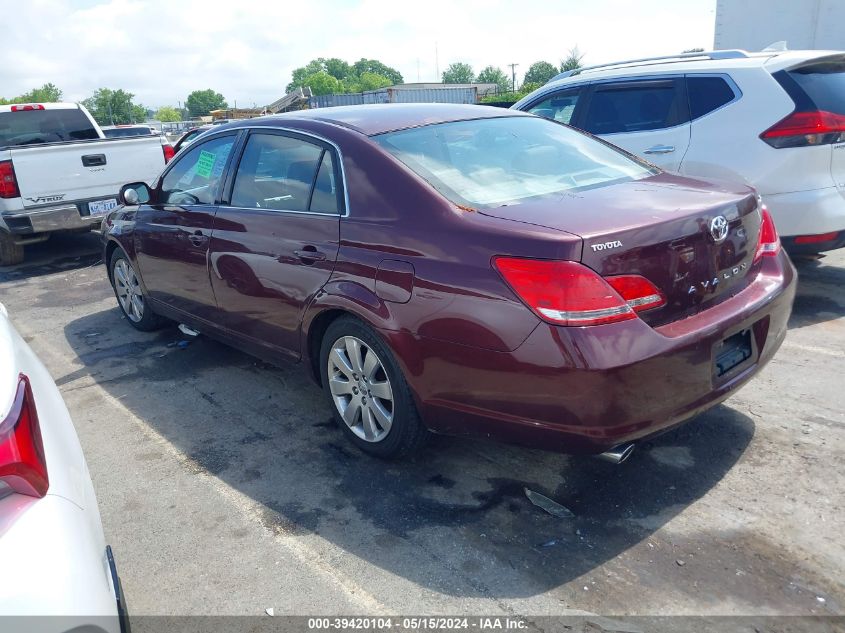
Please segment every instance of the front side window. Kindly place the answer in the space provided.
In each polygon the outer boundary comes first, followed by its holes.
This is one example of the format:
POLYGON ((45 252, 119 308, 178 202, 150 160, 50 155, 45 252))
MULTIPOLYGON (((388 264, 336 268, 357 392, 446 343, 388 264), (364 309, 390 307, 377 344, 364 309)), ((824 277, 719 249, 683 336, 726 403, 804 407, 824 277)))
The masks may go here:
POLYGON ((176 164, 165 174, 161 187, 161 197, 164 203, 179 205, 214 204, 216 195, 224 169, 235 140, 234 134, 209 140, 185 150, 186 153, 178 158, 176 164))
POLYGON ((678 115, 678 92, 674 80, 664 81, 632 82, 597 86, 591 98, 584 122, 583 128, 595 135, 626 133, 661 129, 671 127, 680 123, 678 115))
POLYGON ((539 116, 565 124, 570 124, 574 112, 579 100, 582 91, 579 89, 570 89, 564 91, 558 92, 531 107, 528 111, 539 116))
POLYGON ((653 169, 609 146, 577 131, 538 117, 511 116, 436 124, 373 136, 374 140, 433 186, 452 202, 473 207, 488 208, 517 204, 537 197, 558 196, 570 192, 648 177, 656 173, 653 169))
POLYGON ((253 133, 249 138, 238 167, 231 198, 231 205, 235 207, 323 213, 338 213, 337 190, 331 153, 320 146, 297 138, 275 134, 253 133))

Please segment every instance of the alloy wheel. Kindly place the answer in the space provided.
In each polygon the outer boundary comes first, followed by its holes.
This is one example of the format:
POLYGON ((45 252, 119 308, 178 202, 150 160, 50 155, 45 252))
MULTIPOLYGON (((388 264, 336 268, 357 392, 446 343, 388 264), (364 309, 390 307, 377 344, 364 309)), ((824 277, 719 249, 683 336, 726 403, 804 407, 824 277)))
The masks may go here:
POLYGON ((390 381, 383 364, 374 350, 363 341, 353 336, 343 336, 335 341, 328 356, 328 379, 333 401, 343 420, 355 435, 368 442, 379 442, 386 437, 392 426, 394 410, 393 392, 390 381))
POLYGON ((113 276, 116 294, 121 307, 127 318, 136 323, 140 322, 144 314, 144 301, 139 282, 134 270, 125 258, 116 259, 113 270, 113 276))

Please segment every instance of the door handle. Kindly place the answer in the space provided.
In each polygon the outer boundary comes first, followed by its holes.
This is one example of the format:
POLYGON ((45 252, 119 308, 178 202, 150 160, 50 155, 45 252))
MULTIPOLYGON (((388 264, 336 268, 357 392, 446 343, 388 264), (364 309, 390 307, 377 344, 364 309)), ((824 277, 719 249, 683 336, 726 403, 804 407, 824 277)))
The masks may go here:
POLYGON ((294 255, 304 262, 309 262, 322 261, 326 259, 326 255, 324 253, 317 251, 315 247, 311 246, 307 246, 300 250, 295 250, 294 255))
POLYGON ((665 154, 670 153, 675 151, 675 147, 668 145, 654 145, 644 151, 644 154, 665 154))
POLYGON ((87 167, 102 166, 107 164, 106 158, 104 154, 93 154, 91 155, 83 155, 81 158, 83 166, 87 167))
POLYGON ((203 234, 199 229, 189 236, 189 240, 193 245, 198 247, 202 245, 208 241, 208 237, 203 234))

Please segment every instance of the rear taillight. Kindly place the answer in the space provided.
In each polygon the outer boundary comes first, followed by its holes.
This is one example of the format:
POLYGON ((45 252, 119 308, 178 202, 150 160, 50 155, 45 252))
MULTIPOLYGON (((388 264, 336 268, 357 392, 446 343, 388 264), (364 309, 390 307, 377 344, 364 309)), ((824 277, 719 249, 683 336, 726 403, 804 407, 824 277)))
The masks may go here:
POLYGON ((643 278, 635 276, 623 276, 605 279, 589 268, 577 262, 565 261, 537 260, 522 258, 496 257, 494 261, 494 266, 513 290, 528 307, 544 320, 558 325, 581 326, 607 324, 636 318, 635 310, 642 310, 662 304, 664 300, 655 287, 643 278), (612 287, 615 279, 620 289, 612 287), (656 302, 656 296, 660 296, 660 301, 656 302))
POLYGON ((792 113, 761 134, 760 138, 773 147, 778 148, 804 147, 837 143, 845 140, 845 115, 838 114, 825 111, 806 111, 792 113))
POLYGON ((41 104, 25 104, 23 105, 15 105, 11 106, 11 111, 14 112, 26 111, 43 110, 46 108, 41 104))
POLYGON ((0 198, 14 198, 20 196, 13 165, 11 161, 0 161, 0 198))
POLYGON ((638 275, 619 275, 605 278, 609 285, 614 288, 617 292, 635 312, 639 312, 663 306, 666 302, 665 296, 647 279, 638 275))
POLYGON ((759 262, 763 256, 775 256, 780 252, 781 246, 780 240, 771 216, 765 205, 761 206, 761 213, 762 217, 761 222, 759 243, 753 259, 753 263, 759 262))
POLYGON ((19 379, 15 396, 11 409, 5 419, 0 422, 0 478, 13 492, 36 497, 44 497, 49 486, 45 457, 37 414, 30 385, 27 377, 21 374, 19 379))
POLYGON ((163 144, 162 147, 164 156, 165 164, 174 157, 175 153, 173 146, 169 144, 163 144))

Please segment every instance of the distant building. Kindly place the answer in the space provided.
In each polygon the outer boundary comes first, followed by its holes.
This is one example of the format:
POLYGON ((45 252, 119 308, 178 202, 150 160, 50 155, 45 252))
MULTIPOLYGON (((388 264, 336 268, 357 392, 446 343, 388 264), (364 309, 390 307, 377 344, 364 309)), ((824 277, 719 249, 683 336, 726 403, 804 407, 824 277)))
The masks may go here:
POLYGON ((808 49, 845 50, 845 0, 717 0, 714 49, 742 49, 752 51, 759 51, 776 42, 785 41, 788 48, 793 50, 808 49))

